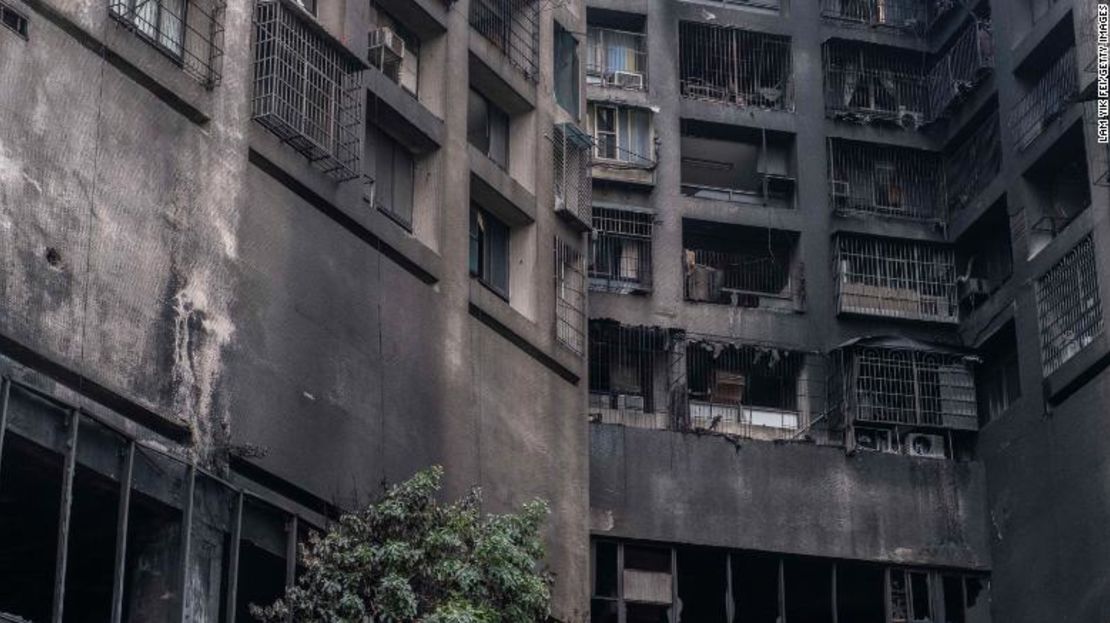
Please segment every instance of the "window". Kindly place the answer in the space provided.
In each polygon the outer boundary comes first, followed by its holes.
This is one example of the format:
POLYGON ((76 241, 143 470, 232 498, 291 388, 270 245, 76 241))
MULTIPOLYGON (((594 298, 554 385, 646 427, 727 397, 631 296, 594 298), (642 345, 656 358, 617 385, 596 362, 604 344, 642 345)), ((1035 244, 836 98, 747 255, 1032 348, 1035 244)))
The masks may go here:
POLYGON ((744 107, 757 107, 781 110, 793 110, 792 60, 790 38, 704 23, 681 22, 679 26, 679 76, 682 95, 689 98, 708 100, 744 107))
POLYGON ((793 232, 685 219, 683 223, 683 241, 685 288, 685 301, 720 304, 733 306, 798 311, 803 306, 802 263, 795 258, 799 235, 793 232))
POLYGON ((371 31, 370 36, 369 62, 402 87, 405 91, 414 96, 418 95, 420 44, 420 40, 399 22, 375 5, 377 12, 377 29, 371 31), (403 55, 398 53, 403 47, 403 55))
POLYGON ((583 354, 585 350, 585 314, 586 288, 584 270, 584 259, 578 250, 556 237, 554 262, 555 276, 556 322, 556 336, 559 341, 577 354, 583 354))
POLYGON ((472 204, 470 212, 470 230, 469 269, 472 276, 501 296, 507 299, 509 295, 509 258, 510 230, 508 226, 485 210, 472 204))
POLYGON ((504 169, 508 167, 509 149, 509 118, 507 114, 475 90, 471 89, 469 93, 468 106, 468 142, 504 169))
MULTIPOLYGON (((645 38, 644 33, 590 25, 587 30, 587 59, 586 74, 588 83, 638 90, 644 90, 647 66, 646 61, 645 38)), ((643 24, 634 24, 641 28, 643 24)))
POLYGON ((840 312, 941 322, 955 322, 957 318, 957 297, 954 252, 952 248, 900 240, 839 236, 836 243, 835 274, 840 312))
POLYGON ((681 189, 683 196, 780 208, 793 208, 795 179, 794 139, 792 135, 743 127, 683 120, 680 146, 681 158, 681 189))
POLYGON ((507 57, 510 63, 520 69, 526 78, 534 82, 538 80, 538 73, 537 47, 540 4, 539 0, 474 0, 470 5, 469 21, 473 28, 507 57))
POLYGON ((590 320, 589 325, 589 415, 595 421, 651 429, 667 429, 669 420, 666 404, 666 385, 661 374, 665 372, 667 333, 661 329, 620 325, 609 320, 590 320))
POLYGON ((932 597, 930 589, 931 578, 928 573, 921 571, 911 571, 900 569, 890 569, 890 623, 932 623, 932 597))
POLYGON ((824 43, 826 114, 832 118, 859 123, 885 123, 898 125, 906 129, 916 130, 928 121, 928 94, 926 88, 926 78, 920 55, 902 52, 895 48, 861 44, 840 40, 832 40, 824 43))
POLYGON ((127 18, 135 27, 138 32, 155 43, 172 56, 180 60, 184 38, 183 27, 187 0, 125 0, 126 5, 118 4, 113 7, 126 12, 127 18))
POLYGON ((372 198, 373 207, 381 210, 407 228, 411 230, 413 213, 414 171, 415 165, 413 155, 376 126, 368 123, 367 130, 366 169, 371 173, 374 180, 372 198))
POLYGON ((1103 331, 1103 317, 1101 306, 1095 250, 1092 238, 1088 235, 1041 277, 1037 281, 1036 289, 1038 314, 1040 327, 1043 373, 1049 375, 1089 344, 1103 331))
POLYGON ((653 156, 651 114, 647 110, 635 108, 609 105, 591 104, 589 110, 589 123, 593 131, 594 145, 594 156, 599 160, 645 167, 654 165, 653 156))
POLYGON ((652 232, 654 217, 653 213, 601 208, 593 208, 593 225, 595 233, 590 271, 591 289, 614 292, 641 291, 650 290, 652 282, 652 232))
POLYGON ((557 22, 554 25, 554 53, 553 60, 554 66, 553 75, 555 98, 557 103, 575 118, 579 116, 579 79, 578 42, 574 35, 557 22))
POLYGON ((4 3, 0 1, 0 23, 26 40, 28 37, 28 29, 29 23, 27 18, 23 15, 4 3))

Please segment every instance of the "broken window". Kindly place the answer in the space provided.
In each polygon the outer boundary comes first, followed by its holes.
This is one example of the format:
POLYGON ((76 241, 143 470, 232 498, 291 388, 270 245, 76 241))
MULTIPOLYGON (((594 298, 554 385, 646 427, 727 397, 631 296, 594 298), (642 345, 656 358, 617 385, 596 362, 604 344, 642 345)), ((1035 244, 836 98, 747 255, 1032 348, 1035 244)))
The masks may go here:
POLYGON ((938 322, 954 322, 958 320, 955 254, 950 247, 914 241, 844 235, 839 235, 835 242, 835 276, 839 312, 938 322))
POLYGON ((260 0, 255 4, 254 85, 251 116, 327 174, 341 182, 361 176, 360 168, 364 93, 361 84, 362 61, 317 25, 307 13, 277 0, 260 0))
POLYGON ((1082 126, 1077 124, 1070 129, 1024 174, 1032 199, 1025 207, 1025 218, 1030 230, 1030 257, 1034 256, 1091 205, 1091 191, 1082 126))
POLYGON ((369 32, 369 46, 368 59, 371 64, 413 96, 417 96, 419 84, 420 41, 412 32, 386 12, 375 2, 371 2, 371 8, 373 13, 372 21, 376 26, 369 32))
POLYGON ((726 551, 721 549, 698 547, 685 547, 676 549, 676 564, 677 596, 680 605, 678 623, 728 623, 727 602, 728 588, 728 564, 726 551))
POLYGON ((29 20, 25 16, 6 3, 0 1, 0 23, 26 40, 28 37, 29 20))
POLYGON ((579 113, 579 82, 578 42, 575 36, 556 21, 554 25, 553 76, 555 101, 573 117, 577 118, 579 113))
POLYGON ((838 139, 828 139, 830 193, 830 201, 837 215, 870 214, 919 220, 943 222, 946 218, 943 204, 944 190, 939 154, 914 149, 838 139))
POLYGON ((683 219, 685 299, 692 302, 702 302, 744 307, 796 311, 803 305, 803 264, 795 257, 799 234, 793 232, 683 219))
POLYGON ((682 194, 693 197, 786 208, 794 208, 795 167, 794 142, 792 135, 765 130, 691 121, 683 121, 680 147, 682 194))
POLYGON ((960 211, 970 206, 978 195, 994 180, 1000 170, 1001 160, 1001 147, 999 135, 999 122, 998 111, 994 110, 988 117, 980 121, 969 124, 974 130, 945 156, 945 177, 947 184, 948 209, 952 212, 960 211))
POLYGON ((628 327, 606 320, 591 320, 589 324, 589 371, 590 413, 591 419, 602 422, 647 428, 668 429, 666 368, 667 334, 663 330, 644 327, 628 327))
POLYGON ((652 231, 654 219, 654 213, 594 207, 593 222, 594 232, 592 258, 589 275, 591 289, 610 292, 650 291, 652 284, 652 231))
POLYGON ((585 353, 585 321, 586 289, 584 263, 584 259, 579 251, 556 236, 554 242, 555 251, 554 256, 556 313, 556 339, 577 354, 585 353))
POLYGON ((388 215, 404 227, 411 230, 412 226, 414 194, 415 163, 413 154, 373 123, 367 123, 364 167, 373 179, 371 203, 377 209, 388 215))
POLYGON ((979 405, 981 424, 991 421, 999 417, 1020 398, 1021 394, 1019 366, 1014 325, 1012 319, 982 346, 983 364, 978 367, 979 405))
POLYGON ((1032 79, 1032 83, 1010 113, 1008 123, 1012 131, 1016 149, 1020 151, 1025 149, 1048 128, 1050 124, 1065 112, 1074 100, 1078 92, 1078 71, 1076 66, 1075 47, 1069 47, 1049 66, 1032 79))
POLYGON ((932 119, 951 115, 957 104, 965 99, 972 91, 990 73, 994 65, 994 48, 991 23, 988 15, 974 17, 952 41, 934 63, 928 74, 929 111, 932 119))
POLYGON ((592 183, 590 175, 592 138, 571 122, 553 125, 551 138, 552 146, 554 209, 558 215, 570 221, 572 225, 580 229, 588 229, 591 225, 592 195, 592 183))
POLYGON ((476 90, 470 88, 468 103, 468 142, 504 169, 507 169, 509 160, 509 115, 476 90))
POLYGON ((1042 276, 1036 281, 1037 307, 1041 338, 1042 365, 1044 374, 1049 375, 1089 344, 1103 331, 1103 323, 1095 251, 1092 238, 1089 234, 1042 276))
POLYGON ((884 604, 885 584, 883 567, 864 563, 837 561, 836 566, 836 599, 838 616, 837 620, 853 623, 887 623, 884 604))
POLYGON ((471 275, 478 278, 481 283, 506 299, 509 297, 509 260, 510 227, 487 211, 472 203, 470 211, 470 231, 469 270, 471 275))
POLYGON ((912 571, 901 569, 889 569, 890 595, 889 607, 890 611, 890 623, 933 623, 932 604, 932 595, 930 589, 930 575, 922 571, 912 571))
POLYGON ((793 110, 792 60, 790 38, 704 23, 679 22, 679 76, 682 95, 689 98, 720 102, 742 107, 756 107, 780 110, 793 110))
POLYGON ((654 165, 653 140, 650 110, 612 104, 590 103, 587 118, 594 144, 594 157, 599 161, 594 164, 620 164, 639 167, 649 167, 654 165))
POLYGON ((239 567, 236 600, 237 621, 252 621, 249 609, 250 604, 262 606, 269 605, 282 596, 289 581, 288 548, 288 531, 290 523, 286 515, 274 507, 252 497, 245 497, 242 510, 241 539, 239 543, 239 567))
POLYGON ((647 63, 646 38, 643 32, 643 17, 598 10, 590 8, 588 12, 586 77, 587 83, 628 89, 643 90, 646 85, 647 63))
POLYGON ((914 131, 929 120, 927 107, 928 103, 923 64, 923 59, 918 55, 893 48, 838 40, 832 40, 824 44, 826 114, 832 118, 860 123, 891 123, 914 131))
POLYGON ((1001 198, 957 242, 957 258, 958 268, 957 287, 961 312, 967 314, 980 306, 1009 279, 1012 273, 1012 253, 1009 216, 1007 211, 1005 198, 1001 198))
POLYGON ((495 47, 532 82, 538 81, 538 61, 539 17, 540 3, 536 0, 476 0, 470 4, 469 21, 476 31, 495 47))
POLYGON ((127 560, 123 599, 124 621, 135 622, 171 619, 182 608, 183 568, 181 561, 184 531, 183 524, 184 512, 189 486, 190 471, 184 464, 152 450, 140 447, 135 453, 128 521, 127 546, 127 560))
POLYGON ((783 620, 781 614, 781 559, 774 555, 751 552, 732 552, 730 556, 732 593, 736 621, 744 623, 779 623, 783 620))
POLYGON ((772 438, 789 436, 804 424, 802 408, 806 397, 804 385, 800 381, 804 364, 803 354, 770 347, 730 344, 726 339, 688 334, 685 349, 688 410, 691 427, 748 437, 772 438))
POLYGON ((834 618, 833 597, 833 566, 832 561, 812 558, 788 557, 783 560, 783 570, 785 602, 785 620, 790 621, 801 621, 807 623, 833 623, 834 618))

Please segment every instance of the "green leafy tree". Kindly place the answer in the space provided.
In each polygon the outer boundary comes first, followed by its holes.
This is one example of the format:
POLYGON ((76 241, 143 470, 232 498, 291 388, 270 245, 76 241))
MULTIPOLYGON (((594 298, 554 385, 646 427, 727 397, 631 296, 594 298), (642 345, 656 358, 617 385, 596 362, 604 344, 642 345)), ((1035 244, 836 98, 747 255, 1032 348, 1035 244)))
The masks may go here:
POLYGON ((388 488, 382 500, 359 512, 346 514, 324 534, 313 534, 301 550, 303 571, 284 597, 268 607, 250 606, 255 618, 274 623, 401 623, 522 623, 548 620, 552 576, 542 565, 544 550, 540 532, 549 510, 541 499, 524 504, 516 514, 481 514, 479 488, 457 502, 441 505, 436 499, 443 473, 439 466, 419 472, 406 482, 388 488))

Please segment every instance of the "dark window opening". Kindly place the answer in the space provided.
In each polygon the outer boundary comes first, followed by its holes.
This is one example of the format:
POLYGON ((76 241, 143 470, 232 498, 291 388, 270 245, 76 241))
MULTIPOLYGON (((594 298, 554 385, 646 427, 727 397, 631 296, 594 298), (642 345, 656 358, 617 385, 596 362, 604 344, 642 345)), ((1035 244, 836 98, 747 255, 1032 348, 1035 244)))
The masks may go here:
POLYGON ((986 342, 981 350, 983 361, 978 368, 978 377, 981 425, 999 417, 1021 397, 1019 366, 1014 325, 1011 320, 986 342))
POLYGON ((287 579, 287 520, 280 512, 265 505, 247 498, 243 504, 242 535, 239 546, 239 567, 236 610, 236 621, 256 621, 249 613, 249 605, 267 606, 284 595, 287 579))
POLYGON ((881 566, 858 563, 837 562, 836 570, 838 621, 854 623, 886 623, 884 604, 885 583, 884 578, 884 571, 881 566))
POLYGON ((1012 273, 1012 251, 1010 229, 1010 220, 1006 207, 1006 200, 1002 198, 971 228, 957 241, 957 286, 961 313, 967 314, 979 307, 1008 280, 1012 273))
POLYGON ((618 545, 612 542, 597 541, 594 545, 594 566, 593 593, 594 597, 613 598, 618 598, 618 557, 617 553, 618 545))
POLYGON ((964 608, 964 585, 962 576, 943 575, 942 581, 944 616, 940 623, 966 623, 966 618, 964 608))
POLYGON ((677 585, 677 596, 681 607, 679 611, 679 623, 727 623, 727 595, 728 591, 727 570, 727 558, 724 550, 705 548, 681 548, 676 551, 677 585))
POLYGON ((124 620, 131 622, 163 620, 171 619, 180 611, 182 600, 181 562, 183 529, 182 524, 187 486, 186 466, 163 455, 140 448, 136 451, 130 504, 127 543, 127 560, 123 602, 124 620))
POLYGON ((797 621, 807 623, 833 623, 833 566, 831 561, 814 559, 785 558, 783 564, 786 621, 797 621))
POLYGON ((830 194, 830 204, 837 215, 876 215, 925 221, 942 222, 946 220, 943 185, 937 182, 943 179, 940 156, 936 153, 901 147, 889 146, 830 138, 828 143, 830 194))
POLYGON ((507 299, 509 295, 509 262, 510 228, 488 212, 472 204, 470 212, 470 274, 498 294, 507 299))
POLYGON ((4 3, 0 2, 0 23, 23 38, 28 40, 29 28, 29 20, 23 15, 4 3))
POLYGON ((468 142, 504 169, 508 167, 509 149, 509 116, 484 96, 471 88, 469 92, 468 107, 468 142))
POLYGON ((802 305, 802 265, 794 258, 799 236, 796 232, 758 228, 684 219, 683 231, 685 281, 685 300, 693 302, 702 302, 744 307, 774 308, 794 312, 802 305))
POLYGON ((680 145, 682 193, 686 196, 743 203, 761 204, 771 207, 794 208, 795 165, 794 140, 792 135, 764 130, 690 121, 684 121, 680 145))
POLYGON ((591 281, 591 289, 621 293, 650 290, 652 283, 652 233, 654 222, 654 214, 647 212, 638 212, 594 207, 593 214, 594 235, 589 273, 591 281))
POLYGON ((389 216, 407 229, 411 230, 413 216, 415 165, 413 154, 374 124, 368 122, 366 131, 365 167, 373 177, 373 191, 370 198, 373 206, 389 216))
POLYGON ((1085 150, 1082 124, 1075 124, 1024 176, 1032 192, 1032 199, 1027 207, 1026 221, 1035 242, 1029 246, 1031 254, 1035 254, 1050 240, 1058 234, 1091 205, 1091 189, 1085 150))
POLYGON ((578 42, 575 36, 556 21, 554 26, 553 75, 555 101, 575 118, 579 116, 579 75, 578 42))
POLYGON ((780 559, 772 555, 734 552, 731 556, 732 572, 732 590, 736 620, 745 623, 779 623, 782 619, 780 615, 780 559))

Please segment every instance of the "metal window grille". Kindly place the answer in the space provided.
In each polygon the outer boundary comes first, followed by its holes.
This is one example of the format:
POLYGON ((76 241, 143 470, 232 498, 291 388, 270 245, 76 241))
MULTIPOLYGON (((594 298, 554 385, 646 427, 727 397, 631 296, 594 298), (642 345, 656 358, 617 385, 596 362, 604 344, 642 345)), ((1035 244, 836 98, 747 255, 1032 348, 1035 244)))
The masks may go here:
POLYGON ((587 30, 587 51, 586 74, 588 82, 594 82, 609 86, 640 90, 645 89, 647 84, 647 61, 646 36, 642 33, 589 26, 587 30))
POLYGON ((939 154, 907 148, 835 139, 828 139, 829 158, 830 202, 836 214, 872 214, 918 220, 943 222, 947 217, 943 203, 945 192, 944 177, 939 154))
POLYGON ((924 33, 929 25, 938 17, 940 11, 945 11, 955 3, 924 0, 821 0, 821 12, 824 17, 848 23, 898 30, 920 35, 924 33))
POLYGON ((583 354, 585 346, 586 304, 586 281, 584 265, 584 256, 572 246, 555 236, 554 274, 556 306, 556 336, 559 341, 576 353, 583 354))
POLYGON ((685 374, 674 378, 674 394, 686 400, 675 413, 686 413, 685 423, 681 418, 676 420, 691 429, 712 431, 746 437, 771 438, 789 438, 808 425, 812 398, 822 392, 813 392, 811 375, 806 374, 807 356, 803 353, 769 345, 738 343, 728 338, 697 334, 687 334, 682 349, 685 360, 685 374))
POLYGON ((915 426, 931 426, 962 430, 976 430, 978 426, 976 391, 972 358, 957 353, 900 347, 857 345, 837 351, 834 355, 837 361, 834 367, 840 378, 834 380, 844 402, 842 406, 849 421, 915 426))
POLYGON ((952 151, 945 159, 945 179, 948 189, 947 201, 949 212, 955 212, 968 207, 977 196, 999 173, 1001 161, 1001 145, 999 135, 999 116, 997 111, 977 126, 976 130, 952 151))
POLYGON ((786 231, 744 227, 727 228, 709 235, 704 230, 700 233, 694 229, 698 224, 686 223, 684 227, 684 256, 685 300, 743 307, 777 309, 785 311, 797 311, 804 303, 804 264, 794 259, 797 243, 797 235, 786 231))
POLYGON ((1037 280, 1037 306, 1041 337, 1042 365, 1045 376, 1052 373, 1095 339, 1104 330, 1094 243, 1089 235, 1037 280))
POLYGON ((893 123, 908 129, 916 129, 928 121, 928 99, 924 69, 924 58, 916 60, 894 49, 843 41, 830 41, 824 44, 826 114, 832 118, 859 123, 893 123))
POLYGON ((954 251, 948 247, 903 240, 849 236, 837 236, 834 264, 838 308, 840 312, 938 322, 954 322, 958 320, 956 275, 954 251))
POLYGON ((252 117, 330 176, 341 181, 359 178, 364 97, 361 81, 363 64, 340 43, 327 34, 306 12, 282 0, 263 0, 256 3, 254 14, 255 59, 252 117))
POLYGON ((927 81, 928 87, 930 121, 951 113, 958 102, 962 101, 989 73, 994 68, 994 48, 990 21, 985 20, 975 20, 960 32, 949 49, 934 64, 928 75, 927 81))
POLYGON ((1020 151, 1024 150, 1047 129, 1049 125, 1064 113, 1077 96, 1078 90, 1078 79, 1074 46, 1066 52, 1044 73, 1032 88, 1022 98, 1010 113, 1008 123, 1012 129, 1016 149, 1020 151))
POLYGON ((652 234, 654 214, 603 208, 594 208, 593 213, 594 234, 592 260, 589 271, 591 289, 612 292, 650 291, 652 284, 652 234))
POLYGON ((668 429, 671 419, 668 409, 667 378, 669 354, 672 340, 668 332, 659 328, 626 326, 607 320, 590 320, 589 325, 589 355, 588 359, 589 415, 592 420, 641 428, 668 429))
POLYGON ((502 52, 513 65, 523 72, 526 77, 533 82, 538 81, 539 0, 474 0, 470 5, 469 21, 473 28, 502 52))
POLYGON ((701 23, 681 22, 679 26, 679 55, 681 92, 685 97, 726 103, 742 107, 756 107, 780 110, 793 110, 794 106, 791 42, 787 37, 701 23))
POLYGON ((225 2, 221 0, 109 0, 110 14, 119 22, 156 47, 179 65, 185 73, 210 88, 219 84, 221 77, 223 50, 225 2))
POLYGON ((552 134, 554 178, 553 189, 555 197, 555 210, 557 214, 584 228, 591 227, 592 191, 592 183, 590 175, 592 141, 588 135, 574 125, 568 123, 554 125, 552 134))

